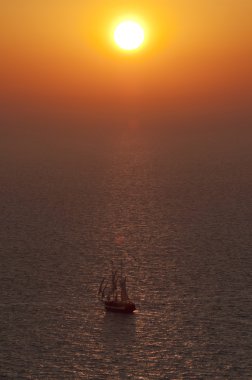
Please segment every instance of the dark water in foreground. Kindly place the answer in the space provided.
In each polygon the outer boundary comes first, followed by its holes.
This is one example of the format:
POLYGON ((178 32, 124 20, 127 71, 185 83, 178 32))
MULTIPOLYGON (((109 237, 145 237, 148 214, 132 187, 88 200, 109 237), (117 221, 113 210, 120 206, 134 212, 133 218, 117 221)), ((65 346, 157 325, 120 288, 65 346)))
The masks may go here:
POLYGON ((64 141, 22 141, 1 147, 1 174, 0 205, 1 299, 0 378, 19 379, 243 379, 252 379, 252 227, 252 206, 251 202, 252 174, 251 144, 248 138, 205 136, 195 133, 189 136, 172 135, 159 139, 147 134, 127 130, 111 138, 99 138, 96 142, 78 138, 64 141), (109 269, 111 259, 118 260, 122 255, 125 259, 130 293, 139 308, 133 316, 105 314, 96 297, 100 279, 109 269))

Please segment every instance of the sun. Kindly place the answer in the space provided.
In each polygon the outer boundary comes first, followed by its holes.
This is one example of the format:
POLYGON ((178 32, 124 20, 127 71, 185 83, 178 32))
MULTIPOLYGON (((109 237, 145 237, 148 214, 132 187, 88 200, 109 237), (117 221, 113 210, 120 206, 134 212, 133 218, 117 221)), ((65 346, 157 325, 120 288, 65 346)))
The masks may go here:
POLYGON ((121 49, 129 51, 134 50, 140 47, 144 41, 144 32, 143 28, 137 23, 129 20, 121 23, 116 27, 114 34, 114 39, 116 43, 121 49))

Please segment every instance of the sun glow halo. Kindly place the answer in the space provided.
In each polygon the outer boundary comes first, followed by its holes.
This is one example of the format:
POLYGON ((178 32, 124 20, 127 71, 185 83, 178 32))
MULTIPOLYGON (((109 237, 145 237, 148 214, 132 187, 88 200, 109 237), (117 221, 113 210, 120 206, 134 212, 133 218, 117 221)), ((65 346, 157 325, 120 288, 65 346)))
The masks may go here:
POLYGON ((121 49, 131 51, 129 50, 134 50, 138 48, 143 43, 144 39, 144 31, 142 27, 137 23, 132 21, 125 21, 120 24, 119 24, 115 30, 114 35, 114 39, 116 43, 121 49))

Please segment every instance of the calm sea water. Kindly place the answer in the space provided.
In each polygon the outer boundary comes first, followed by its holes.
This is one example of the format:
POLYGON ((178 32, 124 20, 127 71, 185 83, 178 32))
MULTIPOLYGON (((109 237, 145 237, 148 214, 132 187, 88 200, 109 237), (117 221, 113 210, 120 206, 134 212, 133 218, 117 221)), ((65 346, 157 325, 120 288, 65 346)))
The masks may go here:
POLYGON ((252 181, 251 141, 244 132, 206 133, 195 131, 157 133, 131 129, 94 135, 61 136, 48 138, 21 135, 16 139, 10 136, 1 142, 0 195, 0 256, 1 298, 0 378, 15 379, 234 379, 252 379, 252 205, 251 201, 252 181), (111 259, 116 263, 123 257, 128 278, 129 293, 138 306, 135 315, 120 315, 104 312, 96 296, 100 279, 109 272, 111 259))

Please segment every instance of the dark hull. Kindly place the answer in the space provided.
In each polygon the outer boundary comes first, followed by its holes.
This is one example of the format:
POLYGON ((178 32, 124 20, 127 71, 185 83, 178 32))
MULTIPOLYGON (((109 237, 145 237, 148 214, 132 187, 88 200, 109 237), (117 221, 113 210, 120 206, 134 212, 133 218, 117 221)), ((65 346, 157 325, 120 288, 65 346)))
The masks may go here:
POLYGON ((104 303, 106 311, 114 312, 119 313, 133 313, 136 308, 134 303, 132 302, 113 301, 105 301, 104 303))

